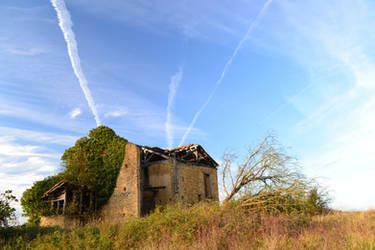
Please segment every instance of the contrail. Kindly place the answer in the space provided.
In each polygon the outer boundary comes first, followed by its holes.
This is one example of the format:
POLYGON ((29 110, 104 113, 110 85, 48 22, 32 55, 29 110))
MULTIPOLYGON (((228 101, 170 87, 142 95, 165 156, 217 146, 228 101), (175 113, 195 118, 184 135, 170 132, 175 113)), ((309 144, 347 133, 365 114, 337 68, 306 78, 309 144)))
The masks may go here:
POLYGON ((182 145, 192 129, 201 113, 204 110, 211 100, 217 89, 221 83, 227 72, 238 52, 242 47, 244 43, 249 37, 251 33, 257 25, 260 19, 261 19, 268 8, 272 1, 273 0, 267 0, 267 1, 262 8, 254 20, 250 25, 247 31, 247 32, 240 42, 239 42, 232 55, 225 65, 219 79, 217 80, 214 88, 207 99, 195 115, 192 121, 187 129, 184 134, 179 144, 180 147, 182 145))
POLYGON ((169 149, 170 148, 172 148, 173 144, 173 129, 171 126, 171 122, 172 114, 175 98, 176 93, 183 74, 183 69, 180 67, 178 72, 174 75, 171 78, 171 80, 169 86, 168 102, 167 107, 167 115, 165 125, 166 137, 169 149))
POLYGON ((101 124, 97 110, 89 88, 88 87, 88 83, 86 78, 82 70, 80 60, 78 53, 77 43, 75 37, 74 33, 72 29, 73 24, 68 10, 67 9, 64 0, 51 0, 51 4, 52 4, 57 14, 59 25, 61 29, 65 39, 70 60, 75 74, 78 79, 81 88, 87 101, 90 108, 94 116, 97 127, 101 124))

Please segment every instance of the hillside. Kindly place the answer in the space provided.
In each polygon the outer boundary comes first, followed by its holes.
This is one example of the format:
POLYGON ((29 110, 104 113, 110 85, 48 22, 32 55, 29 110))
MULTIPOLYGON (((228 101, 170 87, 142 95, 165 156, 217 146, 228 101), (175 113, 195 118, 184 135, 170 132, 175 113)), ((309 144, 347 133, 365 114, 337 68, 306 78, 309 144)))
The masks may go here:
POLYGON ((136 218, 120 225, 96 224, 78 228, 71 231, 54 228, 25 227, 2 229, 1 233, 0 246, 5 249, 128 249, 246 249, 369 249, 373 249, 375 245, 375 211, 357 212, 343 212, 333 211, 325 215, 311 216, 301 214, 291 215, 264 215, 257 213, 251 213, 234 204, 222 206, 215 204, 201 203, 189 208, 178 206, 169 206, 162 211, 157 210, 149 216, 142 218, 136 218))

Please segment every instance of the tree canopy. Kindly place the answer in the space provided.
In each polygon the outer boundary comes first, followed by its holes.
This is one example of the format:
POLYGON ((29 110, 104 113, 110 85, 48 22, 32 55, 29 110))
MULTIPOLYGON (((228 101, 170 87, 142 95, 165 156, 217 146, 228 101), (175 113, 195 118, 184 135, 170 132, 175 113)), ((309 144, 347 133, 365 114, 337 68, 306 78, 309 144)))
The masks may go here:
POLYGON ((97 206, 100 207, 107 201, 113 192, 121 165, 124 158, 125 151, 125 147, 127 140, 119 136, 111 129, 105 126, 100 126, 91 130, 88 135, 77 140, 75 145, 65 150, 61 158, 62 162, 63 171, 56 176, 47 177, 43 180, 34 183, 32 187, 24 192, 21 203, 27 216, 36 222, 41 215, 48 214, 47 204, 41 201, 40 199, 44 192, 51 188, 55 184, 60 181, 66 181, 75 184, 84 185, 91 191, 96 192, 97 206))
POLYGON ((10 219, 11 221, 15 216, 15 207, 14 209, 11 205, 12 202, 17 202, 17 200, 15 196, 13 195, 11 190, 7 190, 3 193, 0 193, 0 227, 7 226, 10 219))

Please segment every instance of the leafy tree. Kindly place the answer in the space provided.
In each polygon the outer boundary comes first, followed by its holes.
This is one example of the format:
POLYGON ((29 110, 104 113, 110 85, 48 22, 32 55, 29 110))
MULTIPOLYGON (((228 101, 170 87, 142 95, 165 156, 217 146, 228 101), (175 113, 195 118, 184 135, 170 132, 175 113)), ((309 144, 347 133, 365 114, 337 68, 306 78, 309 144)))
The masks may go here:
POLYGON ((12 195, 12 191, 10 190, 6 190, 4 193, 0 193, 0 227, 8 226, 8 222, 11 220, 15 218, 15 208, 11 207, 11 203, 13 202, 17 202, 18 201, 14 195, 12 195))
POLYGON ((66 181, 71 183, 85 186, 91 191, 95 192, 98 208, 105 204, 113 192, 122 162, 124 158, 125 151, 125 147, 127 140, 116 135, 113 130, 105 126, 99 126, 89 132, 88 137, 83 137, 77 140, 74 146, 66 149, 61 158, 62 162, 63 170, 59 175, 50 177, 38 182, 34 183, 33 187, 25 191, 21 200, 25 213, 31 222, 38 223, 40 216, 49 214, 49 205, 42 201, 40 199, 44 192, 51 188, 55 184, 60 181, 66 181))
POLYGON ((329 196, 327 191, 317 186, 314 186, 308 193, 306 201, 306 205, 309 209, 309 213, 312 214, 321 214, 326 212, 329 211, 329 204, 331 200, 329 196))
POLYGON ((126 140, 116 135, 113 130, 105 126, 100 126, 90 131, 89 137, 84 137, 78 140, 74 146, 66 150, 63 155, 62 158, 64 170, 64 178, 69 182, 86 186, 97 194, 98 207, 102 206, 109 198, 113 192, 121 165, 124 158, 126 140))
POLYGON ((87 137, 83 137, 78 139, 73 147, 66 149, 61 159, 63 162, 63 166, 65 171, 63 173, 64 177, 71 182, 76 184, 87 185, 90 183, 90 177, 88 159, 89 149, 87 143, 89 139, 87 137))

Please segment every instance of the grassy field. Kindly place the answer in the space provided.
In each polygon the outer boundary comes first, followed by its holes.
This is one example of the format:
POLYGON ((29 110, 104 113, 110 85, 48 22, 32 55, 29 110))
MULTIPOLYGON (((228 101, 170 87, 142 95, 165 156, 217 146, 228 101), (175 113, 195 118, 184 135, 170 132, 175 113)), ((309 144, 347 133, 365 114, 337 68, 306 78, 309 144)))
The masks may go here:
POLYGON ((64 230, 57 228, 21 227, 4 229, 0 230, 0 247, 4 249, 139 249, 375 249, 375 211, 357 212, 332 212, 325 215, 313 216, 299 215, 266 215, 251 213, 240 207, 232 205, 223 206, 202 203, 189 208, 179 206, 169 206, 162 211, 158 210, 149 216, 138 219, 133 219, 120 225, 111 225, 105 224, 89 225, 71 230, 64 230))

